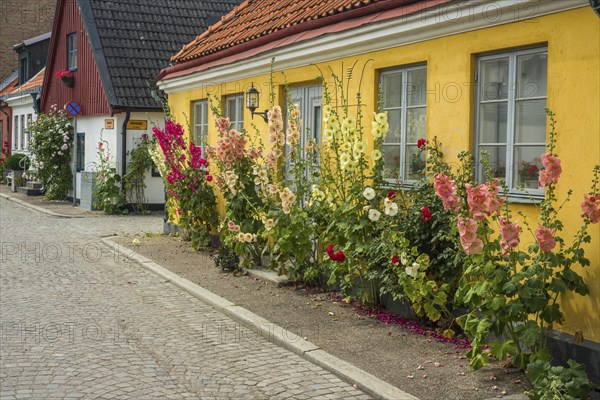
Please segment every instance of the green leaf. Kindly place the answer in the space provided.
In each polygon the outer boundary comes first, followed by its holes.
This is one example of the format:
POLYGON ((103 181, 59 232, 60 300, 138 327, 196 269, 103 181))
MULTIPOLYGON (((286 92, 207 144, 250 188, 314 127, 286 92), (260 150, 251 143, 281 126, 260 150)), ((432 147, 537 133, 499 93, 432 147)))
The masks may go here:
POLYGON ((514 341, 510 340, 503 343, 497 340, 495 340, 492 344, 490 348, 490 353, 499 360, 505 360, 508 354, 513 355, 517 353, 517 347, 514 341))
POLYGON ((482 353, 479 353, 470 359, 470 365, 472 369, 476 370, 480 369, 489 363, 489 358, 486 354, 482 353))

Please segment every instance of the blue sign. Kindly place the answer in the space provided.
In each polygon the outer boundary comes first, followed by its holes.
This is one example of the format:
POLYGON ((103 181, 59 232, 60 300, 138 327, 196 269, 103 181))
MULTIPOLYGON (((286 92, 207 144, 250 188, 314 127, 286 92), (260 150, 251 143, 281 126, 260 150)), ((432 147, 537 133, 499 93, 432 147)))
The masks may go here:
POLYGON ((66 111, 68 115, 73 116, 73 117, 79 115, 81 112, 81 106, 78 102, 72 101, 66 104, 66 111))

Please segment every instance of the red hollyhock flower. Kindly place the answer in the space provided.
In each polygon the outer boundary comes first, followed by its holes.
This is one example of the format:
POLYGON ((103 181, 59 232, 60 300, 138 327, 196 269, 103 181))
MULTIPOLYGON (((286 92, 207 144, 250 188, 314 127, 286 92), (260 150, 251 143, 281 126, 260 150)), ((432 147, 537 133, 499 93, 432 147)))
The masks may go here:
POLYGON ((426 144, 426 139, 422 138, 417 140, 417 145, 419 149, 424 145, 426 144))
POLYGON ((423 206, 425 207, 422 207, 421 212, 423 221, 427 222, 428 221, 432 218, 432 216, 427 206, 423 206))
POLYGON ((393 199, 395 197, 396 193, 395 191, 390 191, 387 193, 387 197, 390 199, 393 199))
POLYGON ((334 246, 335 245, 331 244, 327 247, 327 253, 331 256, 333 253, 334 246))
POLYGON ((391 262, 395 264, 400 262, 400 260, 398 256, 396 255, 395 255, 391 258, 391 262))

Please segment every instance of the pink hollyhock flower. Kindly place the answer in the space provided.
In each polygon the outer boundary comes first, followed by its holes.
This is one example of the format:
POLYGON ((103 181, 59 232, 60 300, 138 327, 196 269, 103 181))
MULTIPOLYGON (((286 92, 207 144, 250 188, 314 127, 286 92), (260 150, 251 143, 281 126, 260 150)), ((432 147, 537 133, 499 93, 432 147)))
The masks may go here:
POLYGON ((458 229, 460 237, 461 245, 466 253, 466 254, 470 255, 480 253, 483 248, 483 242, 477 238, 477 221, 473 219, 467 218, 462 218, 460 215, 458 218, 458 229))
POLYGON ((425 207, 422 207, 421 212, 422 220, 426 222, 430 220, 432 217, 432 216, 427 206, 423 206, 425 207))
POLYGON ((512 248, 516 248, 519 243, 519 236, 521 229, 516 222, 514 223, 508 223, 505 217, 501 216, 499 220, 501 227, 501 238, 500 244, 503 249, 502 255, 506 255, 510 250, 512 248))
POLYGON ((553 239, 554 231, 542 226, 538 226, 538 227, 535 233, 536 239, 539 244, 540 250, 544 252, 548 252, 552 250, 556 245, 556 241, 553 239))
POLYGON ((419 140, 418 138, 417 145, 419 149, 424 145, 426 144, 426 139, 422 138, 420 138, 419 140))
POLYGON ((458 211, 460 205, 460 201, 456 193, 456 189, 454 185, 454 181, 450 177, 446 176, 444 172, 434 175, 434 186, 436 190, 436 195, 442 199, 444 208, 446 210, 458 211))
POLYGON ((600 222, 600 194, 595 195, 586 193, 584 196, 584 200, 582 204, 581 203, 581 208, 583 212, 582 217, 586 217, 590 219, 591 223, 596 223, 600 222))
POLYGON ((224 133, 229 130, 229 129, 231 125, 229 118, 225 118, 221 117, 217 121, 219 129, 222 133, 224 133))
POLYGON ((541 157, 542 163, 545 169, 539 172, 539 181, 538 183, 539 187, 546 187, 552 183, 557 184, 557 183, 562 171, 561 163, 559 158, 553 156, 548 153, 544 153, 541 157))
POLYGON ((473 187, 469 184, 464 184, 467 192, 467 202, 470 208, 469 211, 473 216, 476 220, 485 220, 485 214, 487 211, 487 186, 483 184, 478 185, 473 187))

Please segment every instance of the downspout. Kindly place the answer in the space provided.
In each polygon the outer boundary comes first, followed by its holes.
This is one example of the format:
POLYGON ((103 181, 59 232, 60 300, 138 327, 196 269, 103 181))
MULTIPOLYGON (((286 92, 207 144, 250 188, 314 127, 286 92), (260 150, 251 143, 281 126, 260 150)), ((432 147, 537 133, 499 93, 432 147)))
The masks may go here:
POLYGON ((73 119, 73 129, 74 141, 72 163, 72 176, 73 174, 72 182, 72 186, 73 196, 72 194, 73 202, 73 206, 76 206, 76 202, 77 194, 76 190, 77 176, 77 158, 78 151, 77 119, 76 115, 73 119))
POLYGON ((126 111, 126 116, 123 122, 122 129, 122 151, 121 164, 122 162, 121 171, 121 186, 123 194, 125 194, 125 185, 124 178, 126 173, 127 147, 127 125, 129 121, 130 117, 130 111, 128 108, 126 111))

